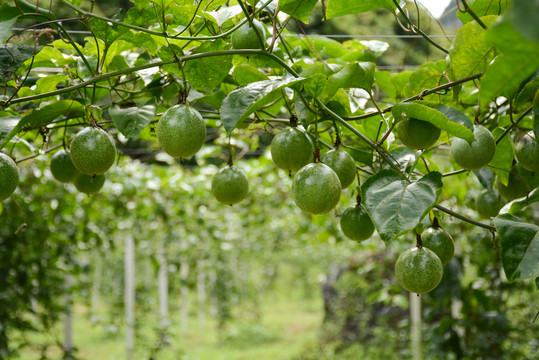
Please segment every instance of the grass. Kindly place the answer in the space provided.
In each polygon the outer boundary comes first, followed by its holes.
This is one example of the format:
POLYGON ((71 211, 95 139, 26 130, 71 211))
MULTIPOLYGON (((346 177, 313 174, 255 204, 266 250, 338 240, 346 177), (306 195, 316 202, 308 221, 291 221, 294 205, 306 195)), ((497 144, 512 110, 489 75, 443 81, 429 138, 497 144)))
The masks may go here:
MULTIPOLYGON (((316 342, 323 314, 322 304, 320 297, 308 298, 289 292, 287 296, 275 294, 267 296, 260 305, 261 318, 257 320, 240 317, 230 322, 225 330, 218 332, 215 320, 208 315, 204 328, 199 328, 195 308, 190 315, 188 330, 184 333, 180 330, 178 313, 171 313, 172 324, 169 328, 169 344, 154 355, 153 360, 252 360, 286 360, 296 357, 309 346, 316 342)), ((78 350, 76 354, 77 358, 89 360, 114 360, 126 358, 123 328, 110 332, 101 324, 92 322, 89 315, 89 309, 81 305, 76 305, 74 313, 74 343, 78 350)), ((158 326, 157 317, 152 314, 146 314, 141 318, 137 318, 136 344, 133 359, 150 359, 150 349, 158 342, 159 337, 156 330, 158 326)), ((18 359, 23 360, 40 360, 39 344, 62 339, 62 328, 60 324, 48 334, 35 334, 26 338, 35 346, 23 350, 18 359)), ((47 355, 52 359, 61 359, 62 353, 58 346, 47 348, 47 355)))

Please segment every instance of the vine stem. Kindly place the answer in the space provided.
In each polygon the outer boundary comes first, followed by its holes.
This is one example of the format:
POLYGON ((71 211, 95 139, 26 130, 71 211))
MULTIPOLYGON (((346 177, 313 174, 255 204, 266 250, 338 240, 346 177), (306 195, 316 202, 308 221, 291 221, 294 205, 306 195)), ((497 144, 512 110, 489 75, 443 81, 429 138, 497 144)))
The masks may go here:
POLYGON ((467 3, 467 0, 458 0, 457 1, 458 4, 458 1, 461 1, 463 5, 465 10, 463 11, 462 11, 459 6, 459 11, 466 13, 466 12, 470 14, 474 19, 483 29, 487 30, 487 26, 485 24, 478 16, 469 6, 467 3))
POLYGON ((524 119, 526 115, 530 113, 533 109, 533 107, 529 107, 525 112, 520 115, 518 119, 511 124, 500 136, 497 140, 496 138, 496 144, 497 144, 514 128, 518 125, 518 123, 524 119))

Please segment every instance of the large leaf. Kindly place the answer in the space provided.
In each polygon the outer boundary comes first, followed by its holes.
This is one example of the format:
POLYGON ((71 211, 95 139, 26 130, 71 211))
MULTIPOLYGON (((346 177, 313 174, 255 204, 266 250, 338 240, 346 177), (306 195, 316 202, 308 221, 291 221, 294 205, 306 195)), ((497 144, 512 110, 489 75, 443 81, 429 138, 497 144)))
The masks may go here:
MULTIPOLYGON (((509 5, 513 0, 494 1, 492 0, 468 0, 467 3, 474 13, 481 17, 488 15, 499 15, 503 13, 507 9, 509 5)), ((457 17, 465 24, 469 22, 474 21, 474 18, 467 12, 456 11, 457 17)), ((523 0, 528 1, 530 0, 523 0)))
POLYGON ((501 53, 487 68, 481 83, 480 93, 480 101, 482 105, 486 105, 494 97, 501 96, 512 97, 522 82, 535 73, 539 68, 539 44, 524 38, 519 32, 515 30, 508 18, 495 24, 488 30, 486 38, 490 44, 494 45, 501 53))
POLYGON ((499 214, 515 214, 524 208, 533 203, 539 201, 539 188, 537 188, 532 191, 525 197, 513 200, 507 204, 500 210, 499 214))
POLYGON ((67 118, 71 118, 81 116, 85 114, 85 107, 80 103, 73 100, 61 100, 33 111, 21 119, 3 139, 0 145, 1 150, 9 140, 10 140, 25 126, 39 127, 50 123, 57 118, 63 115, 67 118))
POLYGON ((509 214, 496 216, 492 221, 500 237, 501 249, 501 258, 504 270, 508 280, 512 281, 519 278, 535 278, 539 276, 539 226, 532 224, 526 223, 514 216, 509 214))
POLYGON ((392 108, 392 112, 396 120, 399 121, 403 118, 406 117, 414 118, 429 122, 442 130, 445 130, 453 135, 471 142, 475 140, 473 133, 473 123, 468 117, 456 109, 447 107, 442 105, 439 105, 434 108, 418 103, 413 103, 401 103, 397 104, 392 108))
POLYGON ((510 16, 513 26, 526 38, 532 41, 539 42, 539 23, 537 20, 537 16, 539 13, 539 1, 535 0, 514 0, 509 16, 510 16))
POLYGON ((0 145, 4 140, 13 129, 19 122, 21 118, 20 116, 10 116, 8 117, 4 117, 0 118, 0 145))
MULTIPOLYGON (((14 72, 24 63, 24 61, 32 57, 34 53, 34 48, 35 47, 21 44, 11 45, 13 44, 7 44, 7 45, 0 47, 0 84, 7 82, 11 77, 14 72)), ((39 47, 35 50, 39 52, 39 47)))
POLYGON ((128 138, 138 134, 142 130, 152 121, 156 114, 156 109, 154 105, 146 105, 141 107, 134 107, 122 109, 118 107, 114 107, 109 110, 110 117, 119 131, 128 138))
POLYGON ((359 63, 350 64, 344 67, 339 71, 334 74, 328 79, 322 100, 325 102, 331 99, 340 88, 348 89, 349 88, 361 88, 369 92, 374 82, 375 64, 370 62, 363 62, 359 63))
POLYGON ((13 26, 17 19, 19 12, 16 7, 9 6, 6 2, 0 6, 0 45, 6 40, 6 38, 10 36, 11 30, 13 26))
POLYGON ((296 18, 305 23, 309 23, 308 22, 309 15, 316 4, 319 0, 279 0, 278 10, 279 10, 296 18))
POLYGON ((392 12, 397 8, 391 0, 328 0, 326 10, 326 15, 327 19, 347 15, 361 13, 380 8, 384 8, 392 12))
POLYGON ((404 89, 404 95, 407 97, 411 97, 420 94, 424 90, 431 89, 443 84, 447 82, 442 73, 431 67, 421 67, 412 73, 409 78, 405 88, 404 89))
POLYGON ((367 180, 361 188, 363 204, 369 213, 382 239, 387 245, 397 236, 415 228, 434 205, 443 185, 440 172, 431 172, 418 181, 410 183, 400 174, 393 170, 382 170, 367 180))
MULTIPOLYGON (((128 28, 118 25, 114 23, 97 18, 90 18, 89 23, 93 33, 98 38, 104 41, 107 46, 109 46, 124 33, 128 32, 130 30, 128 28)), ((119 13, 112 17, 113 20, 123 20, 123 17, 121 13, 119 13)))
MULTIPOLYGON (((228 74, 232 66, 232 56, 228 55, 229 56, 207 57, 188 61, 184 68, 185 74, 187 79, 194 89, 199 90, 212 90, 220 84, 228 74)), ((227 43, 222 40, 215 40, 215 41, 203 43, 193 54, 217 51, 228 49, 227 43)))
MULTIPOLYGON (((511 170, 515 153, 515 150, 512 142, 509 136, 505 136, 496 146, 495 154, 493 158, 489 163, 491 167, 492 171, 498 175, 498 179, 503 185, 507 186, 509 178, 509 173, 511 170)), ((496 139, 503 133, 503 129, 498 128, 493 131, 493 135, 496 139)))
POLYGON ((266 80, 253 83, 236 89, 227 95, 227 97, 223 100, 220 111, 221 115, 221 120, 229 136, 234 128, 255 111, 264 105, 271 101, 271 97, 274 92, 284 87, 288 87, 305 81, 305 78, 291 78, 280 80, 266 80))
POLYGON ((250 65, 243 64, 235 66, 233 73, 234 77, 239 85, 243 86, 253 82, 267 80, 269 80, 269 77, 261 71, 255 67, 250 65))

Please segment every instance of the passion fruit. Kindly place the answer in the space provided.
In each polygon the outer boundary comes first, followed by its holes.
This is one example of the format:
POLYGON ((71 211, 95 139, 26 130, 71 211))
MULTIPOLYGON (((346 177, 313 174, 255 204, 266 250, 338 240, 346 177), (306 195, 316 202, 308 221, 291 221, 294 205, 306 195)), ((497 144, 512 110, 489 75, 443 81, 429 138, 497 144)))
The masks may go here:
POLYGON ((520 138, 516 145, 516 157, 520 165, 524 168, 530 171, 535 172, 539 172, 539 143, 531 131, 520 138))
POLYGON ((454 242, 450 234, 438 224, 437 219, 434 224, 423 232, 421 236, 423 246, 433 251, 438 257, 444 267, 451 260, 453 256, 455 251, 455 247, 454 242))
POLYGON ((355 162, 351 155, 347 152, 339 149, 335 149, 327 152, 322 155, 321 160, 322 162, 332 168, 338 176, 340 180, 342 189, 344 189, 351 185, 355 180, 357 171, 355 162))
POLYGON ((80 171, 74 166, 72 161, 71 156, 66 150, 62 149, 55 153, 51 160, 50 165, 50 169, 52 174, 55 179, 59 181, 64 183, 68 183, 72 182, 80 175, 80 171))
POLYGON ((212 178, 212 193, 219 202, 230 205, 240 202, 246 198, 249 188, 248 180, 247 176, 243 170, 233 165, 229 165, 218 171, 212 178))
POLYGON ((261 49, 261 44, 257 32, 265 45, 266 39, 266 35, 264 26, 259 20, 253 19, 253 27, 250 26, 248 22, 247 22, 234 31, 231 37, 232 47, 237 50, 240 49, 261 49))
POLYGON ((76 134, 71 142, 70 152, 72 163, 78 170, 84 174, 89 175, 103 174, 111 167, 115 160, 116 154, 116 148, 112 139, 108 133, 101 129, 93 127, 87 127, 76 134))
POLYGON ((413 118, 407 118, 398 122, 397 128, 398 136, 402 143, 409 148, 415 150, 425 149, 436 143, 441 133, 440 129, 429 122, 413 118))
POLYGON ((500 194, 509 201, 526 196, 528 192, 532 190, 528 182, 520 175, 516 166, 514 166, 509 174, 508 183, 507 185, 503 185, 501 182, 497 181, 497 188, 500 194))
POLYGON ((19 175, 17 166, 13 159, 4 153, 0 152, 0 201, 7 199, 14 192, 18 185, 19 181, 19 175))
POLYGON ((78 191, 91 195, 96 193, 100 191, 103 186, 105 182, 106 178, 103 174, 93 176, 82 174, 75 179, 74 184, 78 191))
POLYGON ((501 198, 499 193, 493 190, 485 189, 477 196, 475 203, 475 209, 479 215, 483 218, 489 218, 497 216, 499 212, 503 205, 503 202, 501 198))
POLYGON ((341 217, 340 224, 342 230, 345 236, 352 240, 359 241, 365 240, 371 237, 374 232, 375 228, 371 218, 362 205, 358 203, 351 206, 346 209, 341 217))
POLYGON ((339 201, 342 189, 338 175, 328 166, 322 163, 312 163, 305 166, 298 171, 294 177, 292 185, 292 192, 293 198, 297 206, 302 210, 311 214, 321 214, 326 213, 333 209, 339 201))
POLYGON ((294 127, 283 130, 274 137, 271 143, 271 154, 273 162, 280 168, 286 171, 297 171, 312 161, 314 149, 312 142, 304 132, 294 127))
POLYGON ((474 132, 475 140, 471 143, 469 143, 465 140, 460 138, 456 138, 452 141, 451 148, 451 153, 456 163, 463 168, 469 170, 477 170, 487 165, 491 161, 494 156, 496 147, 496 142, 490 131, 481 125, 474 125, 474 132))
POLYGON ((431 250, 425 247, 414 247, 402 253, 397 260, 395 267, 395 272, 397 280, 402 287, 411 292, 419 294, 427 293, 436 288, 442 279, 443 271, 443 266, 441 261, 437 255, 431 250))

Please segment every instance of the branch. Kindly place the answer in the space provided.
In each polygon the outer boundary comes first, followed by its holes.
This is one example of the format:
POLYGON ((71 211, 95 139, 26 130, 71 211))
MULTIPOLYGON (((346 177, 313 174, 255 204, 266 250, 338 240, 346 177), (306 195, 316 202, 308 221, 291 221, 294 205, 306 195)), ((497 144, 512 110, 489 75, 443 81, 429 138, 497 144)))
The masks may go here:
MULTIPOLYGON (((472 9, 468 5, 466 0, 460 0, 461 1, 463 5, 465 10, 463 11, 459 9, 460 12, 466 13, 466 12, 470 14, 474 19, 483 29, 487 30, 487 26, 484 23, 472 9)), ((459 0, 457 0, 457 4, 458 2, 459 0)))
POLYGON ((511 124, 500 136, 497 140, 496 138, 496 144, 498 144, 512 129, 518 125, 518 123, 524 119, 526 115, 530 113, 533 109, 533 107, 529 107, 525 112, 520 115, 518 119, 511 124))

